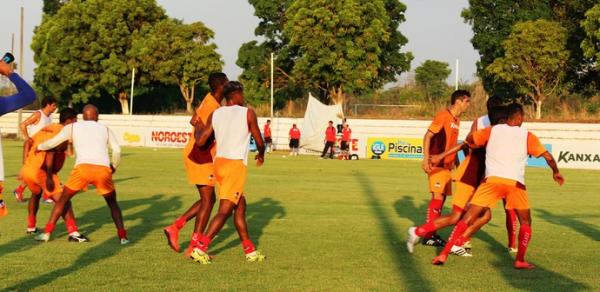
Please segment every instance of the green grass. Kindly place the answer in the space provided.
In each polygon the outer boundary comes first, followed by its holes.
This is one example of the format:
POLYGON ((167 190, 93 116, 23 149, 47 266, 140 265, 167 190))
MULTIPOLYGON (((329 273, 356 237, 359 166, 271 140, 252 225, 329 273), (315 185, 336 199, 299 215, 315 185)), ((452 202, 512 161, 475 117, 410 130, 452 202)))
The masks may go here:
MULTIPOLYGON (((268 154, 264 168, 250 167, 247 186, 248 214, 251 236, 268 258, 264 263, 245 263, 235 229, 228 223, 214 242, 210 252, 216 256, 213 266, 201 266, 170 250, 163 237, 162 228, 169 224, 197 199, 196 189, 187 184, 179 149, 159 149, 125 148, 122 165, 114 177, 132 245, 119 246, 109 212, 102 199, 92 191, 77 195, 73 202, 81 232, 89 236, 92 242, 84 244, 68 243, 61 220, 52 242, 41 245, 25 234, 26 205, 16 203, 10 194, 15 186, 20 154, 20 143, 4 140, 4 153, 7 176, 5 194, 10 214, 0 220, 0 290, 157 290, 178 291, 186 289, 215 290, 374 290, 417 291, 440 290, 462 291, 517 290, 599 290, 598 265, 599 261, 600 219, 597 209, 600 172, 565 170, 566 185, 560 188, 552 182, 549 170, 528 169, 528 184, 533 211, 533 237, 527 257, 539 267, 532 271, 517 271, 511 268, 512 259, 505 250, 506 235, 503 211, 498 207, 490 224, 473 239, 474 258, 451 258, 444 267, 431 266, 430 261, 436 253, 434 248, 418 246, 415 254, 409 255, 405 249, 406 228, 422 222, 428 198, 426 180, 417 163, 392 161, 343 161, 319 160, 314 156, 282 158, 282 154, 268 154)), ((41 205, 37 226, 43 227, 52 206, 41 205)), ((182 247, 186 248, 193 223, 188 223, 181 234, 182 247)), ((60 176, 65 179, 72 164, 70 160, 60 176)), ((448 229, 441 232, 445 236, 449 233, 448 229)))

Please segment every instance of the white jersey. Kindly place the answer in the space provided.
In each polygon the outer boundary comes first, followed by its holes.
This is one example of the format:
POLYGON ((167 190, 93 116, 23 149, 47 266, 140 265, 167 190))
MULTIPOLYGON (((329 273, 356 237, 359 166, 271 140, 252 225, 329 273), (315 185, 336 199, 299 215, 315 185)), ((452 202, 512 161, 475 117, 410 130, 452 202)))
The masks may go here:
POLYGON ((112 165, 116 168, 120 161, 120 155, 121 149, 113 132, 107 127, 95 121, 80 121, 66 126, 55 136, 38 146, 38 150, 49 150, 59 145, 65 141, 71 141, 75 150, 76 158, 75 166, 82 164, 89 164, 105 166, 109 167, 111 163, 108 152, 107 146, 110 146, 112 153, 112 165))
POLYGON ((216 157, 224 158, 234 160, 242 160, 247 166, 247 158, 249 150, 250 134, 247 119, 248 108, 236 105, 221 107, 213 112, 212 119, 212 126, 214 130, 216 143, 216 157))
POLYGON ((486 115, 479 117, 477 120, 477 130, 479 130, 487 128, 491 126, 491 122, 488 115, 486 115))
POLYGON ((486 177, 497 177, 509 179, 525 184, 525 169, 528 157, 527 144, 529 134, 527 130, 516 126, 512 127, 505 124, 501 124, 492 127, 489 139, 486 148, 486 159, 485 163, 486 167, 485 174, 486 177))
POLYGON ((28 125, 27 128, 27 133, 29 137, 33 137, 35 134, 48 125, 52 124, 52 120, 51 115, 46 116, 44 112, 41 110, 37 110, 40 114, 40 119, 36 124, 28 125))

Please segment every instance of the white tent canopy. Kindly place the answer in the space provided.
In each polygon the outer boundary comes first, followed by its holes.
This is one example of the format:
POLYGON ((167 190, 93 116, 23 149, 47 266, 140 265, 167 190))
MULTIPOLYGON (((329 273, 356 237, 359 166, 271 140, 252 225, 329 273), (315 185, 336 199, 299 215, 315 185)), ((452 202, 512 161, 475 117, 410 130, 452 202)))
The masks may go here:
POLYGON ((343 112, 342 105, 325 105, 315 98, 309 93, 308 103, 305 114, 302 127, 302 135, 300 145, 304 149, 316 151, 321 151, 324 145, 325 131, 328 125, 328 121, 333 121, 335 125, 341 123, 341 119, 344 117, 343 112))

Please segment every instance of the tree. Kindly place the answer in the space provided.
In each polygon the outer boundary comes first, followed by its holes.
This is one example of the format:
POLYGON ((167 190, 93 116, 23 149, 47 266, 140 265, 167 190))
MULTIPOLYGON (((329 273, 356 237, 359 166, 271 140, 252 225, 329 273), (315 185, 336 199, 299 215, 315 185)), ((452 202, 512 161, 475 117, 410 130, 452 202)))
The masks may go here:
POLYGON ((44 0, 43 3, 43 10, 44 14, 51 15, 56 14, 56 13, 67 0, 44 0))
POLYGON ((505 56, 497 59, 487 68, 488 72, 503 80, 516 84, 519 91, 529 97, 535 103, 536 119, 540 119, 542 105, 546 98, 557 91, 565 75, 566 67, 570 52, 566 49, 567 31, 558 23, 544 20, 517 22, 509 36, 502 44, 505 51, 505 56))
POLYGON ((216 51, 217 46, 210 41, 214 38, 214 33, 201 22, 197 22, 189 24, 184 24, 180 21, 166 18, 143 33, 144 37, 134 40, 130 54, 131 59, 135 59, 134 66, 139 69, 141 74, 145 74, 150 79, 166 84, 177 85, 186 104, 186 108, 189 113, 193 112, 192 104, 194 100, 196 87, 199 82, 207 80, 210 73, 221 71, 223 64, 221 57, 216 51))
POLYGON ((444 95, 448 88, 446 81, 451 73, 448 63, 432 60, 427 60, 415 69, 415 80, 417 84, 423 88, 429 101, 431 102, 435 99, 444 95))
POLYGON ((591 9, 586 13, 586 19, 582 22, 582 26, 586 34, 586 37, 582 43, 581 46, 584 51, 585 57, 590 58, 595 64, 596 68, 600 67, 600 3, 591 9))
MULTIPOLYGON (((144 29, 166 18, 164 10, 155 4, 155 0, 70 0, 54 15, 45 15, 41 25, 36 29, 32 44, 32 48, 35 54, 34 59, 37 65, 35 72, 35 83, 43 93, 70 99, 74 102, 86 102, 91 98, 97 98, 103 95, 113 96, 120 102, 122 113, 128 113, 128 97, 127 90, 130 84, 130 75, 134 61, 131 56, 130 52, 134 39, 138 38, 144 29)), ((141 78, 137 82, 141 84, 147 83, 149 79, 141 78)))

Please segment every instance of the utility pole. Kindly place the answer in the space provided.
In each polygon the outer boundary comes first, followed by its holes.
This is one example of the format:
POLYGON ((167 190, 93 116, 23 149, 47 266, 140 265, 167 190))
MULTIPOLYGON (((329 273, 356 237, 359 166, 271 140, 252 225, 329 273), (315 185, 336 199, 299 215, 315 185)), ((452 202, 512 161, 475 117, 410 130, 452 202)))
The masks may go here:
POLYGON ((275 54, 271 53, 271 59, 270 76, 271 80, 270 85, 271 85, 270 92, 270 98, 271 104, 270 113, 271 121, 273 118, 274 98, 274 55, 275 54))
POLYGON ((456 59, 455 76, 455 90, 458 90, 459 84, 459 59, 456 59))
MULTIPOLYGON (((20 24, 20 38, 19 59, 18 67, 19 71, 19 75, 23 78, 24 78, 23 71, 24 64, 23 63, 24 36, 24 7, 21 7, 20 24)), ((22 121, 22 109, 19 109, 18 112, 17 136, 17 138, 21 138, 21 134, 20 125, 22 121)))

